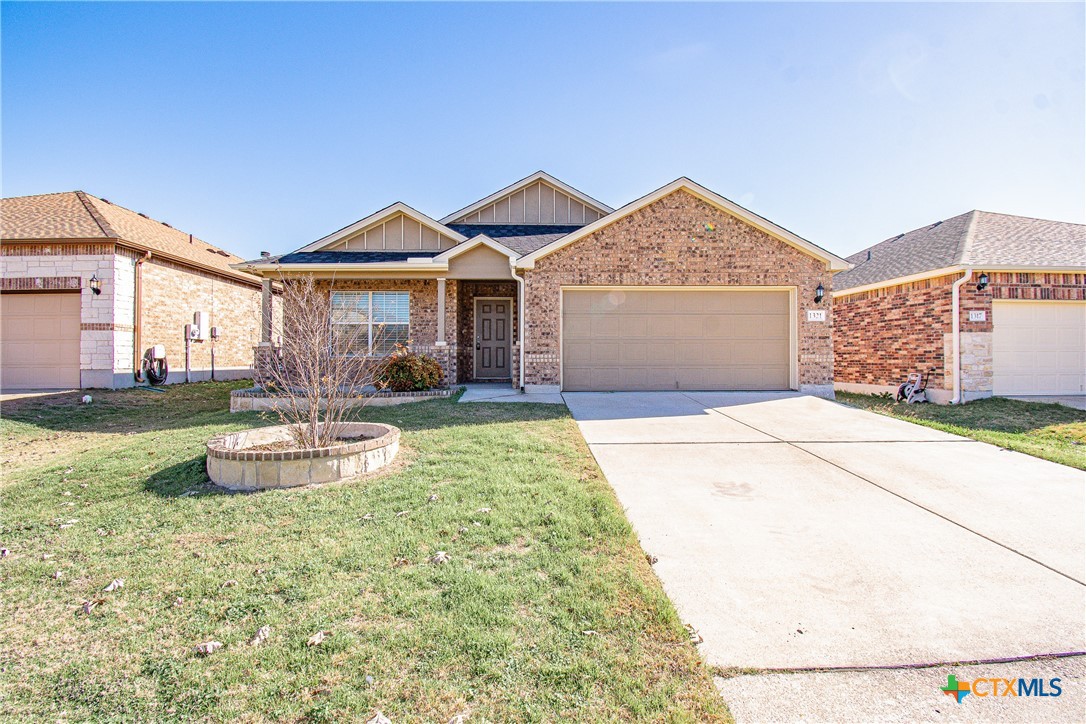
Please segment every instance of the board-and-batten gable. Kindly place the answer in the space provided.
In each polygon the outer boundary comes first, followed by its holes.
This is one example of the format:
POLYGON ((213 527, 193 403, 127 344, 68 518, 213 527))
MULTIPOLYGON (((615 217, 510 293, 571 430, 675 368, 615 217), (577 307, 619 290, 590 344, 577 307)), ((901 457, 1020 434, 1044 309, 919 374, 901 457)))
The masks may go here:
POLYGON ((491 223, 586 224, 600 219, 604 214, 543 180, 538 181, 515 191, 448 223, 491 223))
POLYGON ((321 247, 321 251, 369 251, 434 250, 441 251, 455 247, 458 241, 400 212, 354 233, 326 247, 321 247))

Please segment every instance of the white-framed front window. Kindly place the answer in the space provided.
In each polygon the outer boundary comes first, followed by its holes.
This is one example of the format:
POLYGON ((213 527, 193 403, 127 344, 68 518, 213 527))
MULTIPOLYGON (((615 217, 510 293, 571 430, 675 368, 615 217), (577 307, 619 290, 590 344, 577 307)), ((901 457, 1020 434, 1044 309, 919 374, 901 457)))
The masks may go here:
POLYGON ((409 292, 349 291, 332 291, 331 296, 331 320, 339 351, 345 354, 383 356, 395 351, 397 344, 406 344, 409 338, 409 292))

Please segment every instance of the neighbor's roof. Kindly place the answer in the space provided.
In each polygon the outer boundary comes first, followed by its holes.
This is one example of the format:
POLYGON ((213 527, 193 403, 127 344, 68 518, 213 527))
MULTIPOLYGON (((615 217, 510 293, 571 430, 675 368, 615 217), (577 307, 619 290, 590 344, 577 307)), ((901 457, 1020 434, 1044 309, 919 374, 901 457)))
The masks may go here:
POLYGON ((182 262, 259 284, 259 278, 233 269, 230 264, 240 262, 241 258, 159 221, 81 191, 28 196, 0 199, 0 238, 6 241, 69 240, 86 240, 109 239, 124 242, 133 247, 159 253, 182 262))
POLYGON ((942 269, 960 267, 1086 269, 1086 225, 979 211, 970 212, 898 235, 848 257, 854 268, 834 276, 835 292, 942 269))

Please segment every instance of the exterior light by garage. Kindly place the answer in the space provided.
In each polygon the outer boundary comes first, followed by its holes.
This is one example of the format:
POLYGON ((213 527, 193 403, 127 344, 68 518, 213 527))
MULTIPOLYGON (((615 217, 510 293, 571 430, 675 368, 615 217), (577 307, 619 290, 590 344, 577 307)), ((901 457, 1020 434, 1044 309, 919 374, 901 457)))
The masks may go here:
POLYGON ((820 303, 824 299, 825 290, 823 284, 820 282, 816 289, 814 300, 816 303, 820 303))
POLYGON ((978 282, 976 287, 977 291, 982 291, 988 286, 989 282, 989 277, 987 274, 982 272, 978 278, 978 282))
POLYGON ((88 282, 88 286, 94 295, 101 295, 101 282, 96 275, 92 275, 88 282))

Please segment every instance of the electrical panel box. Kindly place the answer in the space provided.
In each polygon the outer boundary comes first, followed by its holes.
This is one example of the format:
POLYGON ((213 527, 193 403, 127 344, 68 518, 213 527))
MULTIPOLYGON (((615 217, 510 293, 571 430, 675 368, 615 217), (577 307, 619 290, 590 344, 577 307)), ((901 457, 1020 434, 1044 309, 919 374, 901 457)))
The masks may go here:
POLYGON ((193 323, 191 327, 190 339, 195 340, 203 340, 207 338, 209 327, 209 313, 197 311, 193 317, 193 323))

